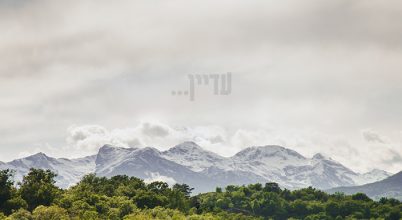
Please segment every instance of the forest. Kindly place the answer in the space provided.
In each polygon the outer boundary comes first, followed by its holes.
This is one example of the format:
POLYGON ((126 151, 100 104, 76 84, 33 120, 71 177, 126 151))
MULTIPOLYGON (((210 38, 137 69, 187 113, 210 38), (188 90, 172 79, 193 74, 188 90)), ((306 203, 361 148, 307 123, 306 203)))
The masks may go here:
POLYGON ((210 220, 221 219, 237 220, 266 219, 326 219, 330 220, 347 219, 379 219, 394 220, 401 219, 402 211, 402 203, 397 199, 383 198, 378 201, 374 201, 364 194, 345 195, 341 193, 329 194, 311 187, 292 191, 280 188, 277 183, 253 184, 242 186, 229 185, 224 188, 216 188, 215 192, 211 192, 193 195, 191 187, 185 184, 177 184, 170 186, 164 182, 158 182, 145 183, 142 179, 121 175, 108 178, 89 174, 83 177, 79 183, 67 189, 58 188, 55 184, 56 174, 49 170, 30 169, 29 173, 23 177, 22 181, 17 183, 13 182, 13 170, 0 170, 0 219, 14 220, 53 220, 82 219, 86 220, 105 219, 116 219, 135 220, 150 219, 197 220, 206 219, 210 220))

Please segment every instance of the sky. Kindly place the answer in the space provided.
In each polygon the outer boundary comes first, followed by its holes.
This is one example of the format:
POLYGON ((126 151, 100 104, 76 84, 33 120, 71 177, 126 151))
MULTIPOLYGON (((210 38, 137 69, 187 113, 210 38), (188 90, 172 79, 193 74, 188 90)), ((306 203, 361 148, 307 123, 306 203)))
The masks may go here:
POLYGON ((0 0, 0 160, 5 162, 41 151, 51 156, 72 158, 95 154, 101 145, 108 143, 124 147, 138 147, 151 146, 164 150, 184 141, 194 141, 204 148, 225 156, 230 156, 249 146, 278 144, 297 151, 307 157, 322 153, 358 172, 365 172, 375 168, 395 172, 402 170, 402 32, 400 26, 402 5, 401 1, 355 0, 323 1, 319 0, 249 1, 230 0, 216 1, 158 1, 116 1, 96 0, 68 1, 34 0, 0 0), (190 84, 189 75, 227 74, 231 72, 230 95, 214 95, 214 85, 196 85, 194 102, 187 96, 172 95, 172 91, 187 90, 190 84))

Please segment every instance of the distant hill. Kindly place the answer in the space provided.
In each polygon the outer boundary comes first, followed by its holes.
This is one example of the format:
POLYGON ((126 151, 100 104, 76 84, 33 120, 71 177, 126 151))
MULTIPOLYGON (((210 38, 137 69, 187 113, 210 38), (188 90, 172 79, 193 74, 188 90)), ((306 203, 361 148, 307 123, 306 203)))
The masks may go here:
POLYGON ((385 179, 380 181, 359 186, 343 187, 337 187, 326 191, 330 193, 341 192, 347 194, 354 194, 360 192, 364 193, 370 197, 377 200, 383 197, 395 198, 402 201, 402 171, 398 173, 385 179))

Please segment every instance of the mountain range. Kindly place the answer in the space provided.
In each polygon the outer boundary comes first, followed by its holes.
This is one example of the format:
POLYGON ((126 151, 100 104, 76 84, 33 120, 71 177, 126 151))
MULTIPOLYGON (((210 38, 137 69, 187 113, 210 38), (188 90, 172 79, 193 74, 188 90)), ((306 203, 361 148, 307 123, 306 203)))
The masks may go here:
POLYGON ((209 151, 205 150, 193 142, 184 142, 165 151, 160 151, 153 147, 137 148, 121 148, 110 145, 105 145, 101 147, 96 155, 75 159, 53 158, 41 153, 35 154, 21 159, 17 159, 7 163, 0 162, 0 169, 10 169, 15 170, 15 181, 21 181, 23 175, 27 173, 31 167, 51 170, 57 173, 56 184, 62 188, 66 188, 78 182, 83 175, 90 173, 95 173, 99 176, 109 177, 121 174, 138 177, 148 181, 160 180, 170 183, 185 183, 195 188, 195 192, 204 192, 213 190, 218 186, 222 187, 232 184, 240 185, 261 182, 276 182, 282 187, 294 189, 312 186, 319 189, 330 189, 336 187, 344 187, 360 185, 380 181, 392 175, 388 172, 377 170, 362 174, 355 172, 329 157, 317 154, 310 158, 305 157, 294 150, 274 145, 249 147, 230 157, 224 157, 209 151))

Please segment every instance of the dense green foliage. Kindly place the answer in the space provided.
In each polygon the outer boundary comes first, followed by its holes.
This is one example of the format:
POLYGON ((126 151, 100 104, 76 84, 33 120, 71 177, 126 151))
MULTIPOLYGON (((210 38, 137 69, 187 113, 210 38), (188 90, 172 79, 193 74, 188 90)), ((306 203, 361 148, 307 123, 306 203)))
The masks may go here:
POLYGON ((377 219, 401 219, 402 209, 402 204, 399 200, 383 198, 379 201, 374 201, 365 195, 360 193, 350 196, 338 193, 333 195, 311 188, 302 189, 293 191, 282 189, 275 183, 259 184, 253 184, 246 186, 228 186, 224 189, 218 188, 213 192, 191 196, 192 188, 185 184, 176 184, 171 187, 165 182, 154 182, 147 184, 142 180, 135 177, 121 176, 115 176, 111 178, 99 177, 92 174, 86 176, 76 185, 66 190, 60 189, 54 185, 55 174, 48 170, 32 169, 16 187, 12 180, 12 172, 8 170, 0 171, 0 219, 44 220, 59 219, 126 219, 130 220, 149 219, 190 219, 194 220, 201 219, 245 219, 377 219))

